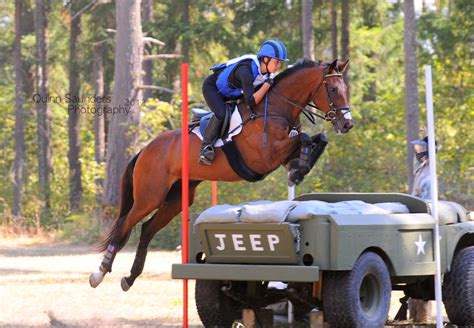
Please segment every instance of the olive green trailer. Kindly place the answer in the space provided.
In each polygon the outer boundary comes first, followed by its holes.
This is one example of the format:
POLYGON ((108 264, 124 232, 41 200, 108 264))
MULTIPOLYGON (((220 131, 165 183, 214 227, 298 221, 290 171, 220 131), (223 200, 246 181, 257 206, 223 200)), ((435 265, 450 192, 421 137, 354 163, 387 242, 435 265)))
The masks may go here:
MULTIPOLYGON (((326 202, 330 204, 359 201, 369 204, 401 204, 407 209, 404 213, 363 214, 346 211, 342 213, 310 213, 296 221, 271 223, 223 223, 205 222, 194 225, 190 232, 189 264, 173 264, 172 277, 176 279, 197 279, 196 300, 199 314, 205 325, 228 324, 239 316, 241 307, 260 308, 277 301, 290 300, 295 304, 297 314, 303 316, 314 308, 323 309, 325 317, 332 327, 377 326, 386 322, 391 290, 403 290, 407 296, 415 298, 434 299, 433 281, 435 272, 434 251, 434 231, 435 221, 430 212, 429 204, 423 200, 409 195, 396 193, 313 193, 303 195, 295 199, 297 204, 314 201, 326 202), (288 288, 282 289, 271 288, 270 281, 284 282, 288 288)), ((450 320, 455 323, 465 325, 474 324, 474 222, 463 207, 455 203, 440 201, 439 208, 441 270, 444 275, 443 289, 445 306, 450 320)))

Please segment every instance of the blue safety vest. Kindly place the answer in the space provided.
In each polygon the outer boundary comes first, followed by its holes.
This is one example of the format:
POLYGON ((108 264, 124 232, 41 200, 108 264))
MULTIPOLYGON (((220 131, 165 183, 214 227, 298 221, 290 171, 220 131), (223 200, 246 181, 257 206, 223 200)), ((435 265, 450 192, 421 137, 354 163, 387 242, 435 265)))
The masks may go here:
POLYGON ((218 77, 216 83, 218 90, 220 94, 227 98, 233 98, 240 97, 243 93, 242 88, 238 88, 229 81, 229 75, 238 64, 244 61, 248 60, 252 60, 252 69, 253 83, 254 87, 262 84, 265 80, 265 75, 260 72, 260 64, 257 56, 253 55, 246 55, 230 60, 228 62, 216 65, 211 68, 211 70, 216 71, 224 68, 218 77))

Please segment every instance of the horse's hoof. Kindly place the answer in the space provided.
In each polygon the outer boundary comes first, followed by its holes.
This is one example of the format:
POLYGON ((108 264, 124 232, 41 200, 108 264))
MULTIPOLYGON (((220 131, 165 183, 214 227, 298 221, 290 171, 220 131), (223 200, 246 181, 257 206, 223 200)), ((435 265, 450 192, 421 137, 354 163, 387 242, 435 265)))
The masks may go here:
POLYGON ((121 280, 121 286, 122 290, 126 292, 127 291, 129 290, 131 286, 128 283, 125 277, 124 276, 121 280))
POLYGON ((102 282, 104 278, 104 274, 100 272, 93 272, 95 273, 91 273, 89 279, 90 286, 93 288, 95 288, 102 282))

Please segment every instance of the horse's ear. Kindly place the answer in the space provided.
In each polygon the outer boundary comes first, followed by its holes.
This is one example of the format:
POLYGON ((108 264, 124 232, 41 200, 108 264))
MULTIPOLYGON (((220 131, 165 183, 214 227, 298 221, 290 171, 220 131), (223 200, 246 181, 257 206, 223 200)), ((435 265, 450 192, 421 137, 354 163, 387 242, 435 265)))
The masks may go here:
POLYGON ((349 59, 348 59, 344 62, 339 64, 338 67, 338 71, 342 73, 345 71, 349 63, 349 59))
POLYGON ((337 63, 337 59, 335 59, 330 65, 327 72, 329 73, 333 71, 334 71, 335 67, 336 69, 337 63))

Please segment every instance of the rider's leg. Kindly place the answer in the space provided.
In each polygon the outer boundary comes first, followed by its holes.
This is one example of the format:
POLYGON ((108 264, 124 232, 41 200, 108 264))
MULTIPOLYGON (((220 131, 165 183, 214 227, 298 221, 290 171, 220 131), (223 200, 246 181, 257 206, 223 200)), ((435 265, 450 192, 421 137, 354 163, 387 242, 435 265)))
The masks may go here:
POLYGON ((206 78, 203 84, 203 94, 207 104, 215 114, 210 120, 203 136, 203 141, 200 154, 199 162, 205 164, 210 165, 214 158, 215 154, 213 146, 218 137, 219 131, 220 133, 222 123, 225 118, 225 105, 223 97, 218 92, 214 74, 206 78))
POLYGON ((222 120, 218 119, 215 114, 210 120, 203 136, 203 141, 201 147, 199 162, 208 165, 213 161, 215 157, 215 153, 213 145, 218 140, 220 129, 221 131, 222 120))

